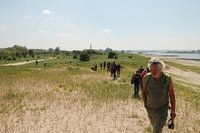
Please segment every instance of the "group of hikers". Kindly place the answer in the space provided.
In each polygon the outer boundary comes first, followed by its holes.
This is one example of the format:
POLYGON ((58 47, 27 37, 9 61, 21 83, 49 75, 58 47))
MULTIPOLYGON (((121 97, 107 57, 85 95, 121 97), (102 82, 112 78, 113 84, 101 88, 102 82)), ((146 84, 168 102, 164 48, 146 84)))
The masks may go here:
MULTIPOLYGON (((133 74, 131 78, 131 83, 133 87, 133 97, 139 98, 139 90, 141 89, 142 98, 144 103, 144 106, 147 112, 148 116, 153 128, 153 133, 162 133, 163 128, 165 125, 167 120, 168 114, 168 109, 172 110, 171 111, 170 114, 170 118, 168 122, 168 128, 170 129, 174 129, 174 118, 176 117, 175 108, 176 103, 173 85, 171 77, 163 71, 165 69, 165 65, 164 62, 163 62, 158 59, 151 59, 148 64, 148 68, 143 68, 142 66, 137 70, 133 74)), ((111 62, 103 62, 99 65, 101 70, 106 70, 109 72, 111 72, 111 76, 115 79, 117 76, 120 77, 120 73, 122 69, 121 65, 119 63, 111 62)), ((93 64, 91 68, 95 71, 96 71, 98 66, 97 64, 93 64)))
MULTIPOLYGON (((103 61, 105 62, 101 62, 99 65, 101 70, 107 70, 107 72, 110 72, 112 77, 115 79, 118 77, 120 77, 120 76, 122 69, 121 65, 119 63, 113 62, 109 62, 103 61)), ((93 64, 91 67, 92 70, 97 71, 98 65, 97 64, 93 64)))
POLYGON ((140 68, 134 73, 133 74, 131 80, 131 84, 132 84, 134 89, 133 90, 133 97, 139 97, 139 89, 142 88, 142 80, 145 75, 150 72, 149 68, 147 67, 145 70, 141 65, 140 68))
MULTIPOLYGON (((148 116, 153 128, 153 133, 162 133, 163 128, 166 123, 168 115, 168 109, 172 110, 171 111, 170 114, 170 118, 168 122, 168 128, 170 129, 174 129, 174 119, 176 116, 175 110, 176 104, 175 96, 174 92, 173 83, 171 77, 163 71, 165 69, 165 65, 164 62, 163 62, 158 59, 151 59, 148 64, 148 68, 143 68, 142 66, 134 72, 131 78, 131 83, 133 87, 133 97, 138 98, 139 96, 139 90, 141 89, 142 98, 144 103, 144 106, 147 112, 148 116)), ((118 63, 114 62, 106 62, 104 61, 99 64, 100 69, 111 73, 111 76, 115 79, 120 76, 121 70, 122 70, 122 66, 118 63)), ((98 65, 94 63, 91 67, 92 70, 97 71, 98 65)), ((36 60, 36 66, 39 64, 38 60, 36 60)), ((46 66, 46 63, 43 65, 46 66)))
MULTIPOLYGON (((175 96, 174 92, 173 83, 171 77, 163 71, 165 68, 165 63, 158 59, 151 59, 148 64, 148 68, 143 68, 142 66, 137 70, 133 74, 131 78, 131 83, 133 87, 133 97, 139 98, 139 90, 141 89, 142 98, 144 103, 144 106, 147 112, 148 116, 153 128, 153 133, 162 133, 163 128, 166 123, 168 115, 168 109, 170 109, 171 110, 170 115, 170 119, 168 122, 168 128, 170 129, 174 129, 174 119, 176 116, 175 110, 176 104, 175 96)), ((119 63, 113 62, 106 62, 104 61, 99 64, 101 70, 104 70, 111 73, 111 76, 115 79, 116 77, 120 77, 120 73, 122 69, 122 67, 119 63)), ((92 70, 97 71, 98 65, 94 63, 91 67, 92 70)), ((36 65, 38 65, 38 61, 36 59, 36 65)))

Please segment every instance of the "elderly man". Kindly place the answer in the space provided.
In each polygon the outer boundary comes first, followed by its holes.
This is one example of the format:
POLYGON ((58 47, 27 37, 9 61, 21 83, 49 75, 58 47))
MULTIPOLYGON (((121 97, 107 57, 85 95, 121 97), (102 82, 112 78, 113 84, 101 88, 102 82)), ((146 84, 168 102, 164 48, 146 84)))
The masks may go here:
POLYGON ((171 110, 170 117, 172 118, 172 122, 176 116, 175 111, 175 98, 172 80, 170 76, 167 74, 163 72, 163 71, 165 67, 164 63, 158 59, 153 59, 151 60, 150 60, 148 65, 150 69, 150 73, 146 74, 144 78, 143 79, 143 97, 144 105, 147 111, 148 115, 148 116, 153 127, 153 133, 162 133, 163 128, 166 122, 168 114, 169 102, 170 101, 171 106, 171 110))

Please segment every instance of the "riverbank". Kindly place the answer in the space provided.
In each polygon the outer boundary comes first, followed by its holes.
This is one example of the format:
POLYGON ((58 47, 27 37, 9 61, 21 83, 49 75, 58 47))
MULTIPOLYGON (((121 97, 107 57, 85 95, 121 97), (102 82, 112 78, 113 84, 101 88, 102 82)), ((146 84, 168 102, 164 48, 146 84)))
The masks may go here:
POLYGON ((161 56, 161 59, 168 61, 170 61, 184 65, 195 66, 199 66, 200 68, 200 59, 184 59, 172 58, 168 58, 164 57, 162 58, 161 56))

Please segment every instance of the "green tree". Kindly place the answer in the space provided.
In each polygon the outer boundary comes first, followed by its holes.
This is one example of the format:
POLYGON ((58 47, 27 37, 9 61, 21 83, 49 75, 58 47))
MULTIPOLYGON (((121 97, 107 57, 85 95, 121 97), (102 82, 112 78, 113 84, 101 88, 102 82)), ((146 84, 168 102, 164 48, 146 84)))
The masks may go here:
POLYGON ((73 59, 78 59, 79 54, 78 56, 78 54, 74 54, 73 57, 73 59))
POLYGON ((22 56, 20 51, 17 51, 16 50, 15 55, 17 58, 21 58, 22 56))
POLYGON ((12 54, 10 50, 6 49, 2 51, 1 52, 1 56, 4 61, 6 59, 10 56, 12 56, 12 54))
POLYGON ((60 49, 61 48, 57 47, 55 48, 55 52, 57 55, 60 54, 60 49))
POLYGON ((28 49, 25 47, 20 46, 16 45, 15 45, 12 47, 7 49, 11 51, 12 55, 18 57, 19 58, 24 57, 25 59, 28 54, 28 49))
POLYGON ((53 48, 49 48, 48 51, 49 54, 52 54, 54 52, 53 48))
POLYGON ((80 61, 89 61, 90 57, 90 55, 89 54, 85 52, 81 52, 79 56, 80 61))
POLYGON ((5 59, 8 61, 14 60, 13 59, 13 57, 12 56, 9 56, 5 59))
POLYGON ((28 52, 29 56, 31 56, 33 59, 35 56, 34 51, 33 50, 29 50, 28 52))
POLYGON ((111 59, 117 59, 118 58, 118 54, 115 52, 109 52, 108 54, 108 58, 111 59))
POLYGON ((110 48, 106 48, 105 51, 107 53, 114 51, 110 48))

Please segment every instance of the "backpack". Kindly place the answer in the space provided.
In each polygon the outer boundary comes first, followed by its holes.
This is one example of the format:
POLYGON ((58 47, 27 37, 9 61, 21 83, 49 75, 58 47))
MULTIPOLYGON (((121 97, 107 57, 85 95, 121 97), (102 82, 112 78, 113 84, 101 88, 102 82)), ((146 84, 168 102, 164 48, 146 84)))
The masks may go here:
POLYGON ((131 84, 134 84, 135 76, 135 75, 134 73, 131 79, 131 84))

